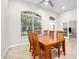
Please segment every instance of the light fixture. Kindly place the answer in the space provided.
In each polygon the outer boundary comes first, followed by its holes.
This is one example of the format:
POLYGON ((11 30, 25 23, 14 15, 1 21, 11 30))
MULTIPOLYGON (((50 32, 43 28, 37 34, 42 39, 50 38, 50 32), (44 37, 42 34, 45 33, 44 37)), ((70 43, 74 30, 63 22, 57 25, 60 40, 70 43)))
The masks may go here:
POLYGON ((45 5, 48 5, 48 1, 47 2, 46 0, 45 5))
POLYGON ((45 0, 45 5, 48 5, 48 1, 50 0, 45 0))
POLYGON ((64 9, 66 7, 62 6, 61 8, 64 9))

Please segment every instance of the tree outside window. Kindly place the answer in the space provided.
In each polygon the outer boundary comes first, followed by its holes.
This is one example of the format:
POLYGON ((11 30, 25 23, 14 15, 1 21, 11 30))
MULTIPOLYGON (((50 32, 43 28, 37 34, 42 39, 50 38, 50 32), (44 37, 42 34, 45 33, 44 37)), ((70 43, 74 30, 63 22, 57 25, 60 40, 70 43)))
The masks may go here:
POLYGON ((22 11, 21 14, 21 36, 23 36, 27 35, 27 32, 32 31, 36 31, 41 30, 41 16, 38 14, 34 12, 30 11, 22 11))

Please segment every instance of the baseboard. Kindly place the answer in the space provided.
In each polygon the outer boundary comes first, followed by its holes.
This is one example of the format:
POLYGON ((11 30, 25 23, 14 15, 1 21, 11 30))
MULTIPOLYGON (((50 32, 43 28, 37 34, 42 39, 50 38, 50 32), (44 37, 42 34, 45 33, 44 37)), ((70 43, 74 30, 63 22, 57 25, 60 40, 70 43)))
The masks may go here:
POLYGON ((21 44, 10 45, 9 48, 11 48, 16 47, 21 45, 25 45, 27 43, 19 43, 21 44))
POLYGON ((4 59, 5 56, 9 48, 10 47, 6 48, 5 52, 4 53, 1 57, 1 59, 4 59))
MULTIPOLYGON (((21 43, 19 44, 11 45, 8 47, 7 48, 4 53, 2 57, 1 58, 1 59, 5 59, 4 58, 7 52, 10 48, 16 47, 22 45, 26 45, 26 43, 21 43)), ((27 42, 27 44, 28 44, 28 43, 27 42)))

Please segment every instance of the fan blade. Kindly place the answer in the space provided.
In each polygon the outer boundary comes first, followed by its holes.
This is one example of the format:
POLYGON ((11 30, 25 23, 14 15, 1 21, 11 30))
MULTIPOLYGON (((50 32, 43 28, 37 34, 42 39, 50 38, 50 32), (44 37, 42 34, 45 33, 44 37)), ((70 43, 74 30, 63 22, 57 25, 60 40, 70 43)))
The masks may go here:
POLYGON ((53 2, 52 4, 51 0, 48 1, 51 6, 54 7, 53 2))
POLYGON ((39 4, 41 4, 46 0, 41 0, 43 1, 39 2, 39 4))

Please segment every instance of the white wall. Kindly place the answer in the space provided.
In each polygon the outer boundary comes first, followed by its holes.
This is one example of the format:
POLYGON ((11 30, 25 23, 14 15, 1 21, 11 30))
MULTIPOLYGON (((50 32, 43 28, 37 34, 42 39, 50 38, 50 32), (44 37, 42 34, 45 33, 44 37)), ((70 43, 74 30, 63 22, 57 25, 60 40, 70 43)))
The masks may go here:
MULTIPOLYGON (((58 16, 57 27, 60 31, 61 30, 63 29, 63 23, 67 23, 67 29, 69 29, 69 21, 70 21, 76 20, 77 22, 77 8, 75 8, 73 9, 63 13, 58 16)), ((69 30, 67 30, 67 37, 69 40, 69 30)))
POLYGON ((56 21, 57 19, 57 15, 56 14, 51 12, 47 10, 45 10, 37 6, 34 6, 28 3, 23 0, 9 0, 9 18, 10 22, 9 20, 9 25, 10 29, 9 27, 10 31, 9 34, 10 32, 9 38, 10 36, 10 45, 14 45, 24 43, 26 43, 26 39, 24 39, 22 38, 20 32, 21 34, 21 13, 20 15, 21 11, 33 11, 37 13, 42 16, 42 28, 44 29, 48 29, 49 24, 50 20, 49 22, 49 16, 51 16, 55 17, 56 21))
POLYGON ((2 0, 1 3, 1 57, 5 56, 4 55, 4 51, 5 52, 9 44, 9 28, 8 24, 9 26, 8 13, 8 0, 2 0))
POLYGON ((57 27, 58 29, 62 29, 63 23, 68 22, 73 20, 77 20, 77 8, 75 8, 73 9, 63 13, 58 16, 57 27))

